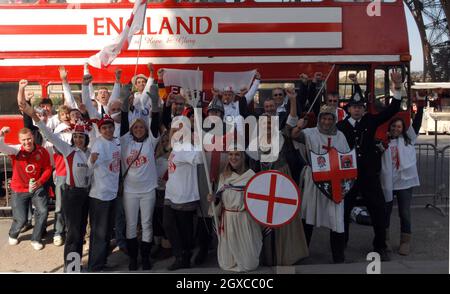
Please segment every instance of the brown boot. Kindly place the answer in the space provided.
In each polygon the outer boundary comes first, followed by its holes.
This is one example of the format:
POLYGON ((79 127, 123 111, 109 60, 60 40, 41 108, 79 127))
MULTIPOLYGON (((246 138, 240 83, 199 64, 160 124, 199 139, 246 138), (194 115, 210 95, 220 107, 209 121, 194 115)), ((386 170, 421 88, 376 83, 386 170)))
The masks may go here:
POLYGON ((402 255, 406 256, 410 254, 410 246, 411 234, 401 233, 400 246, 399 250, 399 254, 402 255))

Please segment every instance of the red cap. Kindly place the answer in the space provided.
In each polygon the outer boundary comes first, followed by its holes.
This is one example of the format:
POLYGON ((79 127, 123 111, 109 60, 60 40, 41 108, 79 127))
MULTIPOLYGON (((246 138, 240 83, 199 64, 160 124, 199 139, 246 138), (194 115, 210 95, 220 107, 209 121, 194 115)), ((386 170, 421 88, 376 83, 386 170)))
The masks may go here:
POLYGON ((99 129, 100 129, 102 125, 107 124, 112 124, 114 127, 114 121, 109 115, 105 115, 101 120, 97 121, 97 125, 99 129))

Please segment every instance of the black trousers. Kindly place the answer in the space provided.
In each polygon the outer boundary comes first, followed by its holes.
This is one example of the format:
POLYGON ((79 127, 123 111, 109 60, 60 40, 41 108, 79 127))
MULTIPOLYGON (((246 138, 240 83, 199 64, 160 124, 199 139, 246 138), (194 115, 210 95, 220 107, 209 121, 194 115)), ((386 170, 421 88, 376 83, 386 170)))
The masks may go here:
POLYGON ((375 250, 386 249, 386 216, 385 201, 380 182, 379 176, 372 176, 358 175, 358 178, 350 192, 345 196, 344 203, 345 240, 347 244, 349 237, 349 231, 350 215, 351 211, 355 205, 356 199, 358 195, 361 195, 370 215, 375 236, 373 240, 373 245, 375 250))
MULTIPOLYGON (((345 247, 345 233, 338 233, 330 230, 330 244, 334 263, 335 262, 344 262, 345 258, 345 253, 344 255, 345 247)), ((309 224, 306 224, 304 220, 302 220, 306 239, 308 247, 309 247, 313 232, 314 226, 309 224)))
POLYGON ((65 186, 63 190, 62 204, 63 212, 65 216, 66 231, 66 237, 64 249, 64 263, 66 268, 68 262, 67 258, 68 254, 73 252, 78 253, 81 261, 82 255, 83 241, 85 236, 88 216, 89 201, 88 190, 87 188, 72 188, 65 186))
POLYGON ((109 250, 109 245, 112 235, 112 230, 114 222, 114 218, 115 200, 105 201, 100 200, 90 197, 89 202, 89 214, 91 230, 90 235, 90 243, 88 265, 88 271, 101 271, 106 263, 109 250))
POLYGON ((198 217, 197 225, 196 240, 200 248, 200 250, 207 251, 208 251, 209 248, 213 238, 212 236, 213 230, 213 221, 211 217, 198 217))
POLYGON ((162 237, 166 238, 166 235, 164 231, 163 224, 163 217, 164 201, 165 191, 160 190, 156 189, 156 200, 154 213, 152 222, 153 224, 153 228, 154 232, 153 233, 155 237, 162 237))
POLYGON ((194 217, 197 211, 186 211, 176 210, 172 208, 168 205, 164 205, 163 222, 164 229, 172 246, 173 253, 176 257, 180 257, 184 254, 190 254, 193 247, 194 239, 193 233, 194 229, 194 217))

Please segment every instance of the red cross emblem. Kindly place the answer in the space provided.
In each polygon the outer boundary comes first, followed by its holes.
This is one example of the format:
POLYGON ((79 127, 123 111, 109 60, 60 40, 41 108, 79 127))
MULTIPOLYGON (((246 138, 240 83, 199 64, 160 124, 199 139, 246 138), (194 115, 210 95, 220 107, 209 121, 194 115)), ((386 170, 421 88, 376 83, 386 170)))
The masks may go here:
POLYGON ((325 154, 317 154, 311 151, 311 163, 313 180, 321 192, 336 203, 340 203, 342 200, 344 195, 349 191, 357 177, 356 155, 354 150, 348 153, 339 153, 335 148, 327 148, 328 152, 325 154))
POLYGON ((298 187, 292 179, 283 173, 272 170, 257 173, 252 177, 247 184, 244 194, 245 205, 246 209, 255 221, 265 226, 274 227, 279 227, 289 223, 297 214, 300 207, 300 191, 298 187))

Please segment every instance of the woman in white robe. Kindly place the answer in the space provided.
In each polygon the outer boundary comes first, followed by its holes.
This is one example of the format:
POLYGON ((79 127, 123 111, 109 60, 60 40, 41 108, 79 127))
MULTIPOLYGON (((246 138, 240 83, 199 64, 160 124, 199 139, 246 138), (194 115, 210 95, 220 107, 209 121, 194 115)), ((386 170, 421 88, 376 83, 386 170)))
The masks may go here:
POLYGON ((255 173, 245 165, 245 153, 238 151, 230 151, 228 154, 228 163, 224 171, 220 176, 216 199, 208 194, 208 200, 211 201, 215 200, 215 208, 219 215, 220 221, 219 226, 218 249, 217 251, 219 267, 225 270, 242 272, 255 270, 258 266, 262 246, 262 238, 261 227, 251 217, 245 209, 244 200, 244 188, 248 182, 255 173))
POLYGON ((340 263, 344 262, 344 250, 345 246, 344 227, 344 200, 338 204, 324 195, 315 184, 312 177, 311 160, 310 152, 312 151, 317 154, 322 154, 327 153, 328 148, 333 147, 342 153, 346 153, 350 151, 344 134, 336 129, 336 112, 334 107, 326 106, 322 106, 318 119, 318 125, 314 128, 302 129, 303 125, 302 119, 292 131, 292 136, 296 143, 296 147, 305 161, 310 163, 304 167, 300 176, 300 186, 302 193, 301 214, 303 219, 306 239, 309 247, 309 245, 314 227, 325 227, 330 229, 330 240, 333 258, 334 263, 340 263))

